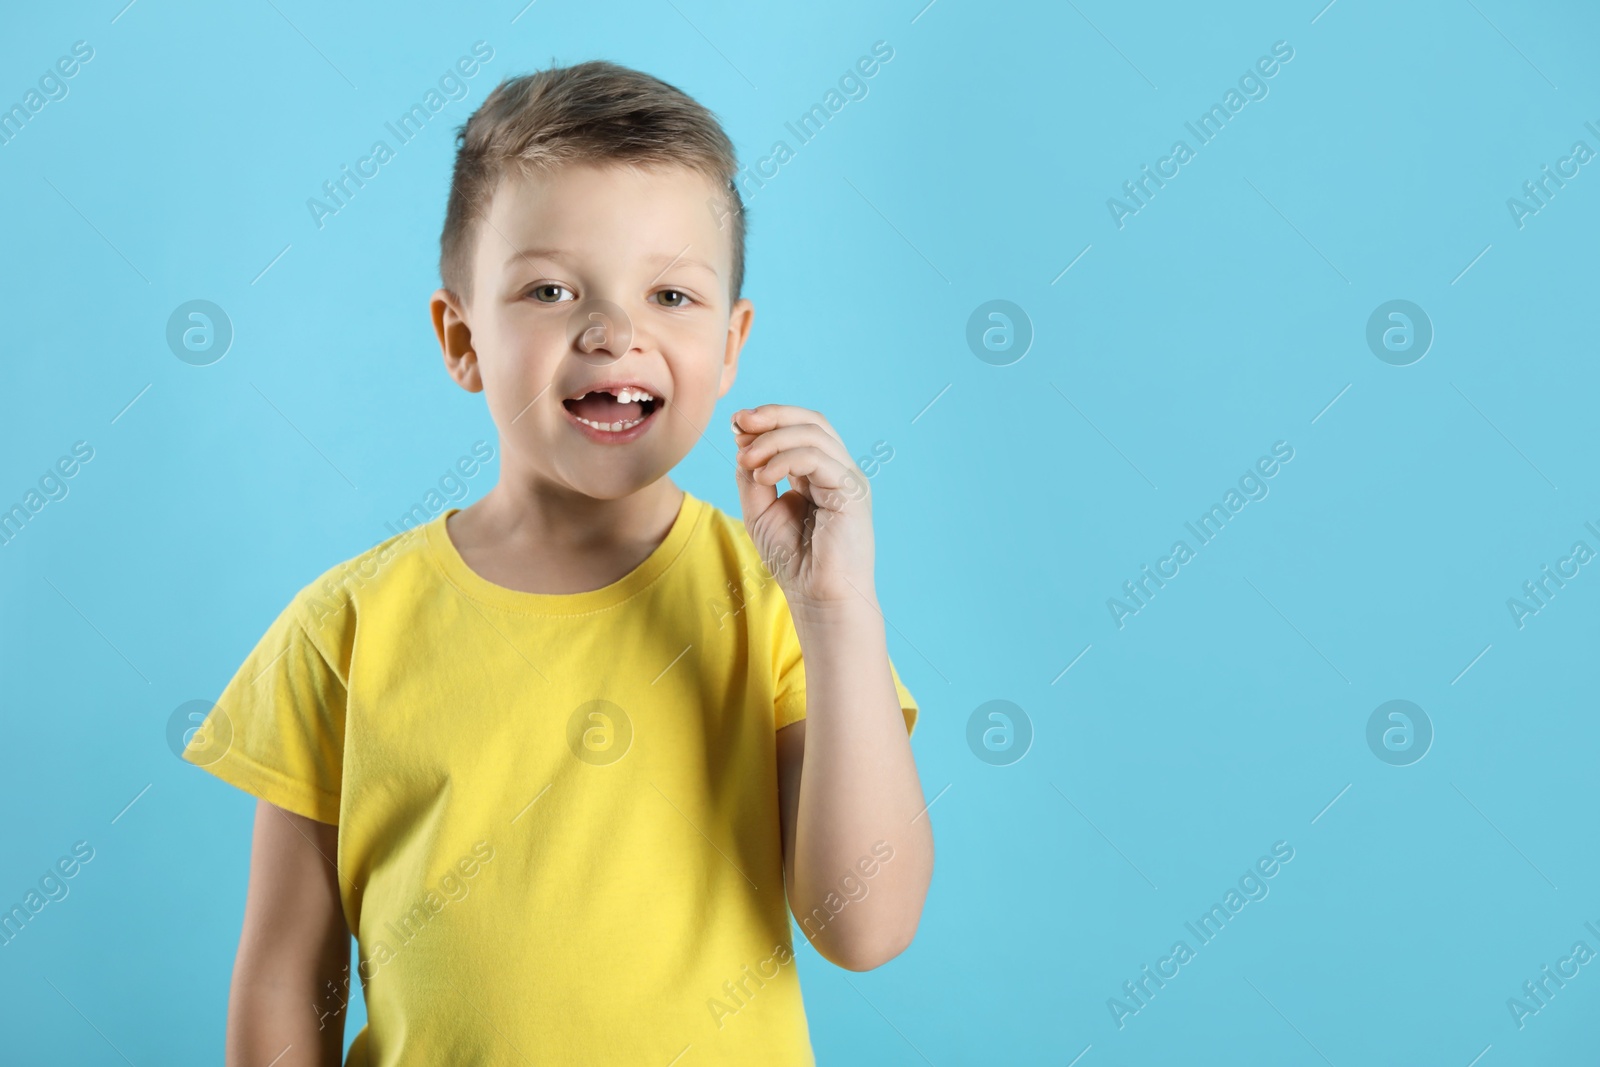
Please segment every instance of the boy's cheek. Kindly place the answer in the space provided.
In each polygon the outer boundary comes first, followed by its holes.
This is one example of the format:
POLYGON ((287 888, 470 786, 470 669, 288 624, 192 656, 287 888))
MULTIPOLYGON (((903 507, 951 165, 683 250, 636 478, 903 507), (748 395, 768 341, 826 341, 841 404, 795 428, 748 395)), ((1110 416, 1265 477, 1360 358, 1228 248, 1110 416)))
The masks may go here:
POLYGON ((482 384, 490 398, 501 399, 514 416, 528 403, 528 399, 553 382, 559 374, 559 341, 517 340, 513 345, 506 345, 496 339, 474 336, 473 347, 482 384))
POLYGON ((636 342, 648 352, 652 344, 670 365, 687 362, 721 364, 727 341, 726 321, 718 322, 710 321, 715 317, 708 314, 699 322, 653 322, 640 329, 636 336, 636 342))

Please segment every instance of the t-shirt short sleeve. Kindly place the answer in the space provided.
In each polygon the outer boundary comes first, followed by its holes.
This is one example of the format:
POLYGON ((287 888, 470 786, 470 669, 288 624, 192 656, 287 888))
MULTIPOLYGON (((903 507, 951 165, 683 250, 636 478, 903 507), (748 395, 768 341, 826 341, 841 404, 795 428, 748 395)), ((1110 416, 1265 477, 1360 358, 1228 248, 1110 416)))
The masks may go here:
POLYGON ((345 682, 299 620, 305 609, 303 597, 297 597, 271 625, 241 665, 182 752, 182 758, 246 792, 292 812, 329 824, 338 824, 346 700, 345 682))
MULTIPOLYGON (((805 677, 801 645, 790 614, 786 609, 780 612, 780 621, 776 629, 778 645, 777 653, 778 675, 775 699, 775 729, 781 729, 806 717, 805 677)), ((918 704, 899 676, 891 659, 889 664, 892 680, 897 693, 908 734, 913 732, 918 716, 918 704)))

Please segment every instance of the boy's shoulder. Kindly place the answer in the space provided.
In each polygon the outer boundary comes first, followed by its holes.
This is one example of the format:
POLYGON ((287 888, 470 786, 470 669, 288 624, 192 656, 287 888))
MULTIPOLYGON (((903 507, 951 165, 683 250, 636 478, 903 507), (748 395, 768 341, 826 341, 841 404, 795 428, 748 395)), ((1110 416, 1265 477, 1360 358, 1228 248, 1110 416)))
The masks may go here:
POLYGON ((403 530, 328 568, 297 591, 286 610, 318 645, 338 645, 341 625, 353 626, 363 603, 398 587, 414 587, 420 569, 429 567, 425 558, 428 527, 443 517, 403 530))
POLYGON ((742 615, 780 622, 789 610, 786 596, 750 535, 742 518, 706 502, 706 534, 703 553, 694 581, 704 589, 695 592, 708 596, 720 631, 729 618, 742 615))
POLYGON ((742 519, 724 510, 713 503, 695 498, 696 504, 704 509, 706 534, 723 552, 730 559, 742 566, 752 561, 759 563, 760 559, 758 550, 754 544, 742 519))

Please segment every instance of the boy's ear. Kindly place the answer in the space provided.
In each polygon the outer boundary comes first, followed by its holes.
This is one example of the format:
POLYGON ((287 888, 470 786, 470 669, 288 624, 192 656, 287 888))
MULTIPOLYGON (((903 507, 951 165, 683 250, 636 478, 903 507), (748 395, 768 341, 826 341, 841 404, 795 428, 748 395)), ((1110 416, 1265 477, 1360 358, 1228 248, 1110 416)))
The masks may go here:
POLYGON ((483 386, 476 354, 472 346, 471 332, 462 307, 455 295, 445 288, 439 288, 432 296, 430 305, 431 315, 448 374, 463 388, 471 392, 482 392, 483 386))
POLYGON ((739 359, 753 322, 753 303, 747 298, 742 298, 733 305, 730 314, 724 359, 717 398, 724 397, 734 383, 739 359))

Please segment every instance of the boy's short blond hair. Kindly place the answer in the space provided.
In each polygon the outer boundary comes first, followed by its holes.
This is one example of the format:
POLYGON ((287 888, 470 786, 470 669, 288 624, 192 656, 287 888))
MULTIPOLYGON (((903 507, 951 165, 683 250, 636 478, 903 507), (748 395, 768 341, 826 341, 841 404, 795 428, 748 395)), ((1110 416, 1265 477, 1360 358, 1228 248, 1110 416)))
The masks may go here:
POLYGON ((745 213, 735 180, 738 169, 736 153, 714 114, 682 91, 646 73, 598 59, 502 80, 456 134, 457 154, 441 240, 440 273, 443 286, 464 303, 472 298, 472 264, 479 227, 474 226, 504 176, 533 174, 569 163, 626 164, 643 167, 684 166, 706 175, 724 193, 725 203, 708 202, 707 209, 717 217, 719 228, 731 230, 733 253, 729 305, 740 298, 744 273, 745 213))

